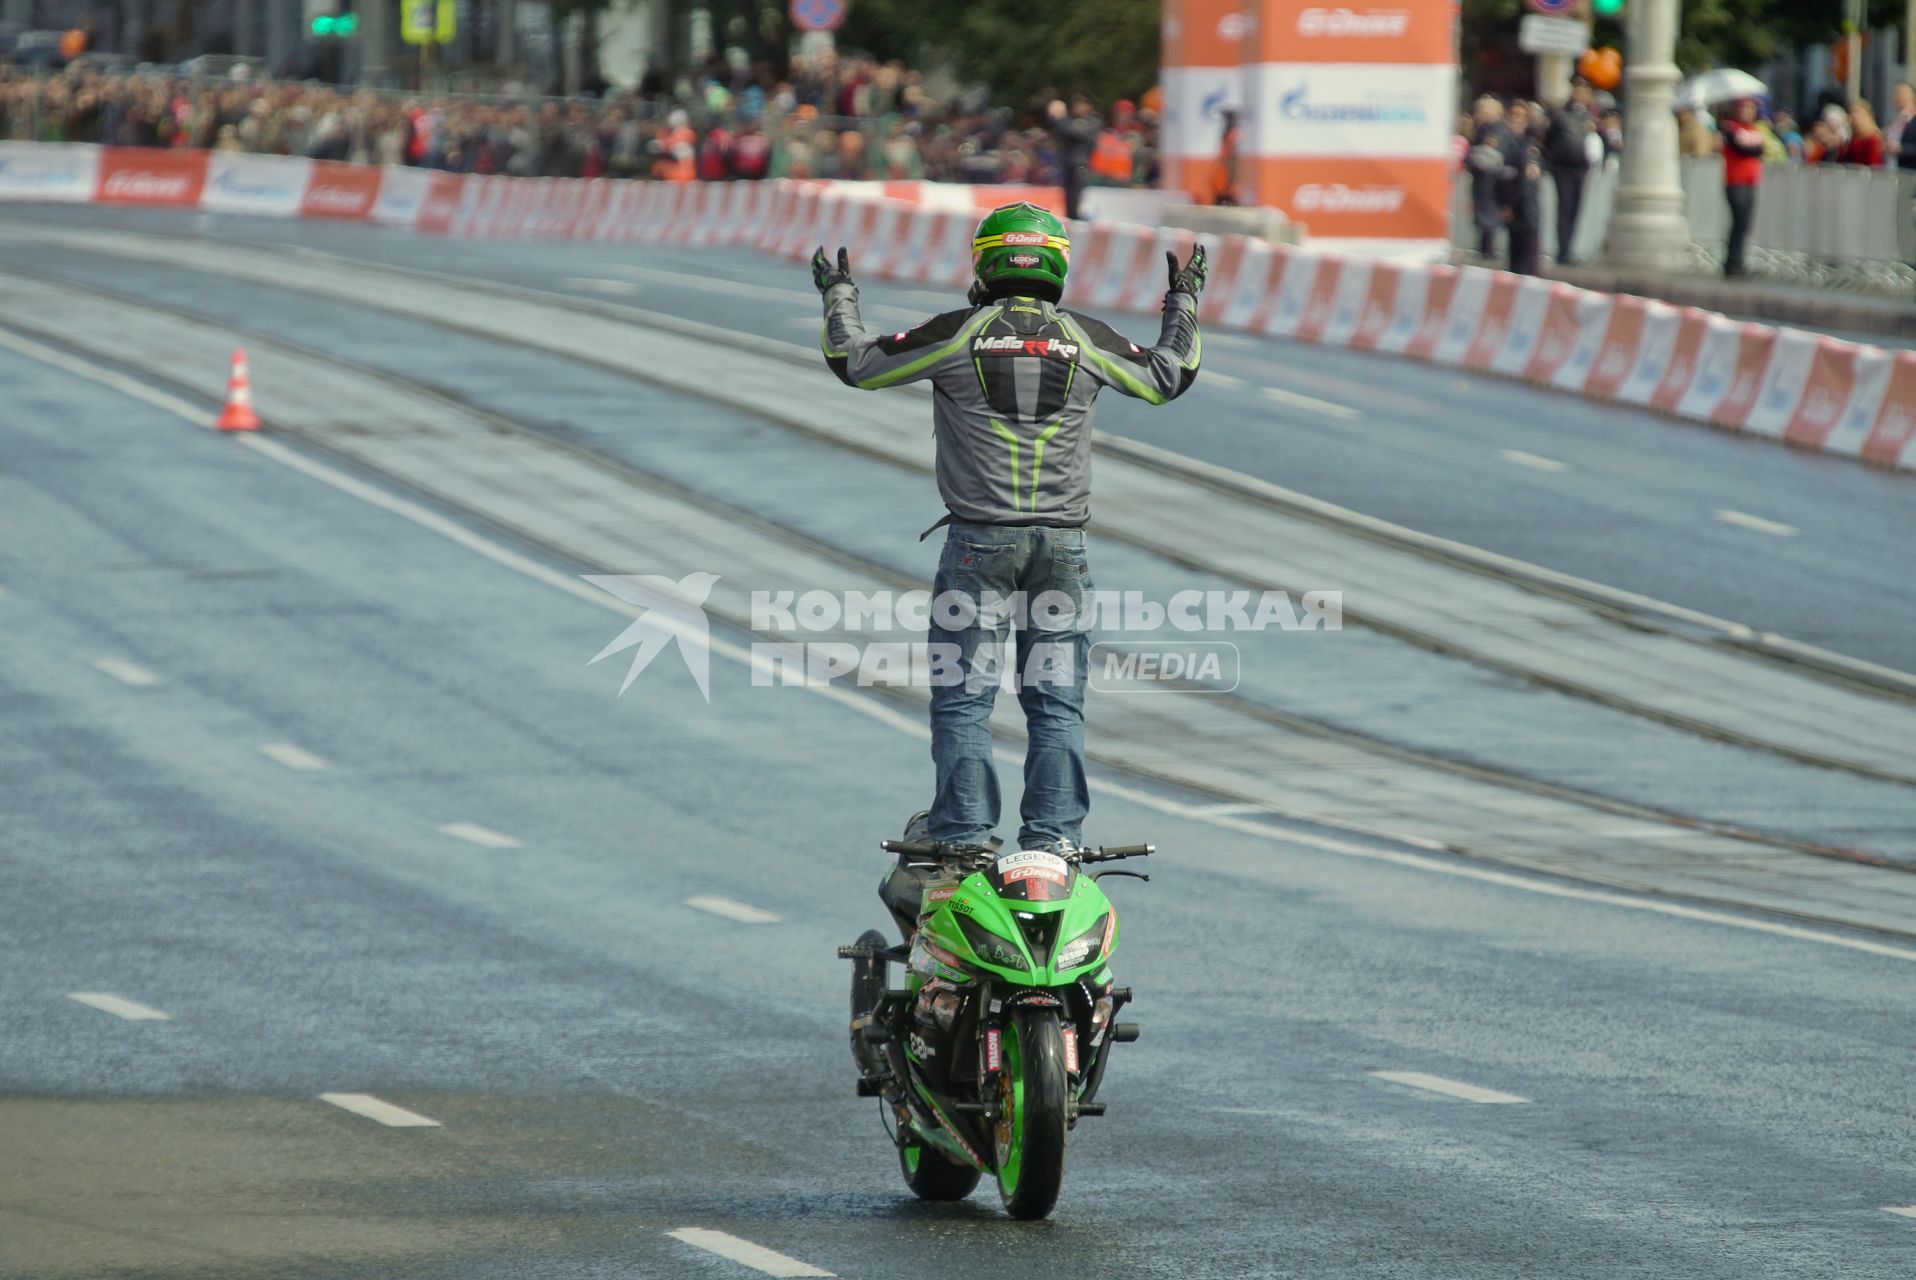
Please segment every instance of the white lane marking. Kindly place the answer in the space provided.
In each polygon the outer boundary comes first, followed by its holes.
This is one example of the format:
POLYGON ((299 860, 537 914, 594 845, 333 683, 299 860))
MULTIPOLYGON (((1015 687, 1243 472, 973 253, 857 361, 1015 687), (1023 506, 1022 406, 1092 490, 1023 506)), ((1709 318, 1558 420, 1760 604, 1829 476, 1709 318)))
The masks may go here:
POLYGON ((1916 1206, 1884 1206, 1883 1211, 1888 1213, 1911 1218, 1916 1218, 1916 1206))
POLYGON ((1208 816, 1236 816, 1271 812, 1268 806, 1258 803, 1240 802, 1238 803, 1223 803, 1206 806, 1201 811, 1208 816))
MULTIPOLYGON (((668 284, 681 284, 705 293, 725 293, 760 301, 770 297, 781 297, 801 301, 815 307, 820 304, 817 292, 768 285, 759 280, 739 281, 720 277, 678 272, 660 268, 621 264, 611 269, 641 280, 649 279, 668 284)), ((918 323, 929 317, 922 312, 890 304, 878 303, 863 305, 862 312, 866 315, 887 314, 918 323)), ((903 289, 889 292, 916 293, 935 299, 949 307, 949 299, 919 290, 903 289)))
MULTIPOLYGON (((1244 818, 1221 814, 1105 778, 1093 777, 1087 783, 1095 793, 1121 798, 1169 816, 1187 818, 1233 832, 1351 858, 1388 863, 1425 872, 1473 880, 1515 890, 1745 930, 1916 963, 1916 949, 1769 920, 1528 877, 1515 872, 1441 860, 1419 854, 1370 847, 1302 831, 1279 831, 1244 818)), ((634 619, 645 611, 485 538, 454 521, 261 436, 248 433, 236 442, 288 467, 441 536, 501 566, 609 611, 634 619)), ((112 371, 0 330, 0 345, 110 388, 202 427, 207 415, 193 405, 112 371)), ((929 739, 928 725, 868 696, 857 695, 834 684, 806 684, 811 692, 921 741, 929 739)), ((777 680, 781 676, 772 660, 750 648, 710 636, 705 645, 711 653, 777 680)), ((1610 598, 1633 599, 1676 616, 1686 616, 1730 628, 1736 625, 1617 591, 1610 598)), ((1422 837, 1379 831, 1368 833, 1414 847, 1439 850, 1442 843, 1422 837)), ((1272 815, 1324 824, 1324 818, 1268 806, 1272 815)))
POLYGON ((1247 379, 1233 375, 1215 371, 1206 370, 1201 373, 1201 377, 1207 382, 1230 389, 1241 389, 1250 385, 1247 379))
POLYGON ((1520 450, 1505 449, 1500 451, 1500 456, 1510 463, 1546 472, 1557 473, 1569 470, 1568 464, 1554 459, 1520 450))
POLYGON ((318 1095, 320 1100, 347 1111, 390 1127, 442 1127, 439 1122, 383 1101, 369 1094, 328 1092, 318 1095))
POLYGON ((684 905, 735 921, 751 924, 763 924, 780 922, 781 917, 768 911, 719 896, 700 895, 685 899, 684 905))
POLYGON ((1715 514, 1716 518, 1726 523, 1775 536, 1784 537, 1795 536, 1800 530, 1790 525, 1731 509, 1716 509, 1715 514))
POLYGON ((718 1255, 772 1277, 832 1277, 836 1274, 721 1231, 687 1227, 665 1233, 670 1237, 718 1255))
MULTIPOLYGON (((1122 798, 1174 817, 1190 818, 1254 837, 1275 840, 1356 859, 1384 862, 1412 869, 1473 880, 1546 896, 1577 900, 1818 943, 1916 963, 1916 949, 1759 918, 1739 916, 1723 910, 1691 906, 1525 877, 1521 873, 1441 860, 1424 855, 1355 844, 1302 831, 1280 831, 1247 819, 1206 813, 1202 806, 1193 806, 1106 779, 1088 779, 1091 791, 1122 798)), ((1431 848, 1436 842, 1378 831, 1378 837, 1431 848)), ((1293 814, 1273 806, 1272 815, 1322 823, 1308 814, 1293 814)))
POLYGON ((1418 1072, 1372 1071, 1371 1076, 1419 1090, 1436 1093, 1479 1104, 1513 1104, 1528 1103, 1527 1098, 1418 1072))
POLYGON ((114 658, 97 658, 90 664, 96 669, 130 686, 137 687, 149 687, 161 684, 163 679, 152 671, 133 662, 114 658))
POLYGON ((442 834, 488 848, 504 849, 521 847, 522 841, 510 835, 468 821, 461 821, 442 825, 438 829, 442 834))
POLYGON ((638 294, 642 287, 630 281, 599 278, 573 277, 563 277, 559 282, 563 287, 615 296, 630 296, 638 294))
POLYGON ((71 992, 68 998, 80 1003, 123 1019, 132 1021, 145 1020, 170 1020, 170 1016, 164 1012, 125 998, 107 993, 93 992, 71 992))
POLYGON ((320 771, 328 768, 327 761, 293 744, 280 742, 260 745, 257 749, 262 755, 296 771, 320 771))
POLYGON ((1362 410, 1282 388, 1264 387, 1261 393, 1267 398, 1284 405, 1340 420, 1352 420, 1362 416, 1362 410))

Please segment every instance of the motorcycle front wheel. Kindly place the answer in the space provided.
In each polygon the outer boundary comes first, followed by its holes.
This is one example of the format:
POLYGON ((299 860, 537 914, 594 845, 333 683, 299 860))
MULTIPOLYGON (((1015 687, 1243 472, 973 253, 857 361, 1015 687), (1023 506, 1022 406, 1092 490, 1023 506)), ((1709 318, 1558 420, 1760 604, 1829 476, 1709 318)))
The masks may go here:
POLYGON ((999 1115, 995 1135, 995 1163, 1002 1202, 1010 1216, 1023 1220, 1041 1219, 1050 1213, 1058 1198, 1064 1171, 1069 1091, 1061 1027, 1053 1010, 1021 1006, 1003 1032, 1003 1068, 999 1078, 999 1115))

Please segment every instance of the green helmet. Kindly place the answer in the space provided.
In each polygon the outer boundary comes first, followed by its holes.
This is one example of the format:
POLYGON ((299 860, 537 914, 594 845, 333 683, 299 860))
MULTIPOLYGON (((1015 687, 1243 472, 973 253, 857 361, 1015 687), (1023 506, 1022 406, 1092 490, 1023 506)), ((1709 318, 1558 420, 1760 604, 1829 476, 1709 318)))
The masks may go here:
POLYGON ((993 209, 977 226, 973 244, 974 271, 979 284, 987 288, 1002 282, 1025 280, 1048 285, 1061 293, 1069 268, 1070 245, 1065 224, 1051 212, 1030 203, 1017 203, 993 209))

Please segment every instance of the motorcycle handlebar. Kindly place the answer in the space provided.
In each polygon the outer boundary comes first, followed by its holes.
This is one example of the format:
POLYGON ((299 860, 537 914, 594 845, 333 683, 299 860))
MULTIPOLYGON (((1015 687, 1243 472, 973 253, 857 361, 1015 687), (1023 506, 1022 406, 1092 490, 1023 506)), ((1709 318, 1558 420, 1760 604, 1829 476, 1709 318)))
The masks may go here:
POLYGON ((1087 853, 1082 856, 1081 861, 1096 862, 1148 856, 1155 851, 1155 846, 1150 844, 1136 844, 1136 845, 1100 847, 1095 854, 1087 853))
MULTIPOLYGON (((1101 847, 1095 850, 1084 850, 1077 856, 1080 862, 1090 863, 1149 856, 1155 851, 1155 846, 1150 844, 1101 847)), ((904 841, 887 839, 880 842, 884 851, 895 854, 916 854, 931 857, 940 857, 956 852, 953 846, 934 841, 904 841)))

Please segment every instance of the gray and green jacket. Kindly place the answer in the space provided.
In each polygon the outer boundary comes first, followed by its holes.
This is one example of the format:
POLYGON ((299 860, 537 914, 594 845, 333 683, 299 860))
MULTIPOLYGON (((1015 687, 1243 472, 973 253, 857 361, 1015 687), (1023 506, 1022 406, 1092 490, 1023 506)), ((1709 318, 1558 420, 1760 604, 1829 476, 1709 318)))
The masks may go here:
POLYGON ((822 346, 828 364, 842 381, 859 389, 875 389, 924 380, 933 382, 937 481, 947 509, 959 520, 989 524, 1079 526, 1089 519, 1092 408, 1099 391, 1106 387, 1160 405, 1182 394, 1195 380, 1202 352, 1194 297, 1181 291, 1167 294, 1159 343, 1143 349, 1101 322, 1033 298, 1012 298, 942 314, 899 334, 869 334, 859 316, 857 286, 840 283, 826 292, 822 346))

